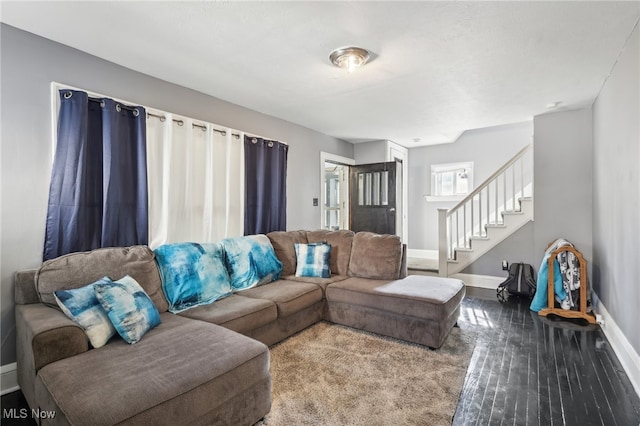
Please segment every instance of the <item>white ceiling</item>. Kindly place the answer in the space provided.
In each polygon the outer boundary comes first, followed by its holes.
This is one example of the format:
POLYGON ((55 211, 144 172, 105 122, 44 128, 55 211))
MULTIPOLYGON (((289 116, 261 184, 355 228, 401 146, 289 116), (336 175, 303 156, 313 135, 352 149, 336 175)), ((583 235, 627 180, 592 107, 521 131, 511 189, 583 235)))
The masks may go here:
POLYGON ((161 79, 166 80, 352 142, 387 139, 408 147, 453 141, 464 130, 531 120, 533 116, 548 111, 547 104, 561 102, 559 108, 573 108, 592 104, 640 17, 640 2, 394 2, 149 2, 1 2, 0 17, 3 22, 161 79), (350 75, 330 64, 327 57, 333 49, 353 44, 371 50, 375 60, 350 75))

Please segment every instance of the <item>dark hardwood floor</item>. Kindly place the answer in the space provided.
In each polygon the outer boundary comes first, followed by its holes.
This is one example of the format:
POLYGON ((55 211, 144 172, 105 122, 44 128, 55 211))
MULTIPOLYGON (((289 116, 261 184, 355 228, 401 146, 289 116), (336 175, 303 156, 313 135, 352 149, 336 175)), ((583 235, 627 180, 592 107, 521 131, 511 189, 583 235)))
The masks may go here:
MULTIPOLYGON (((503 304, 496 301, 494 291, 469 287, 458 322, 461 329, 477 331, 477 342, 452 425, 605 425, 640 426, 640 401, 606 338, 597 326, 580 325, 570 321, 545 319, 528 310, 529 301, 513 298, 503 304)), ((4 415, 12 408, 18 410, 28 408, 20 391, 2 396, 2 425, 35 425, 31 419, 9 419, 4 415)))
POLYGON ((529 310, 530 300, 513 298, 503 304, 496 301, 495 291, 469 288, 468 296, 463 303, 459 324, 461 328, 478 332, 476 345, 453 421, 454 425, 623 425, 640 426, 640 400, 606 338, 598 326, 584 325, 579 321, 541 317, 529 310))

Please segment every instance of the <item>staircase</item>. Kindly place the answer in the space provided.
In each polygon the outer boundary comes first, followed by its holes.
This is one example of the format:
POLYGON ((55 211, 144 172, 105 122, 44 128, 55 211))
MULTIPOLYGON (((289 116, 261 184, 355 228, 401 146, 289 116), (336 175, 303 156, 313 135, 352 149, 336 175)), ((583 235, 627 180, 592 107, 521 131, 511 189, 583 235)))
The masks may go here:
POLYGON ((445 277, 460 272, 524 225, 533 219, 533 145, 529 144, 508 161, 466 197, 451 209, 439 209, 439 275, 445 277))

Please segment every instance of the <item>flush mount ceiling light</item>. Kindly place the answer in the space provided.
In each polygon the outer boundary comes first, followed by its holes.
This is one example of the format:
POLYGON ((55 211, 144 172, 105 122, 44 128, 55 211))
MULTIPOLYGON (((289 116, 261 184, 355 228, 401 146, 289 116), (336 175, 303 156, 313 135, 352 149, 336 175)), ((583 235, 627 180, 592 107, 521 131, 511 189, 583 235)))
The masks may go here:
POLYGON ((353 47, 345 47, 334 50, 329 57, 332 63, 341 68, 345 69, 350 73, 354 70, 366 64, 370 57, 370 53, 365 49, 351 46, 353 47))

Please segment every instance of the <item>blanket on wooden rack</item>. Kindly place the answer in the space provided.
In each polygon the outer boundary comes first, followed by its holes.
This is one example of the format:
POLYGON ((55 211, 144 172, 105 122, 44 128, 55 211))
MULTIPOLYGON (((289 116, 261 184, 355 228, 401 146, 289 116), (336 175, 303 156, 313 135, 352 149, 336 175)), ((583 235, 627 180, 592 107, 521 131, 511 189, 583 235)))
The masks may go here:
MULTIPOLYGON (((576 306, 576 301, 572 292, 580 288, 580 272, 579 263, 576 257, 572 252, 565 251, 558 254, 554 262, 554 287, 555 297, 563 309, 570 309, 576 306)), ((574 245, 564 238, 559 238, 548 247, 541 263, 538 274, 536 292, 529 309, 537 313, 548 306, 548 260, 552 253, 559 248, 574 245)))

